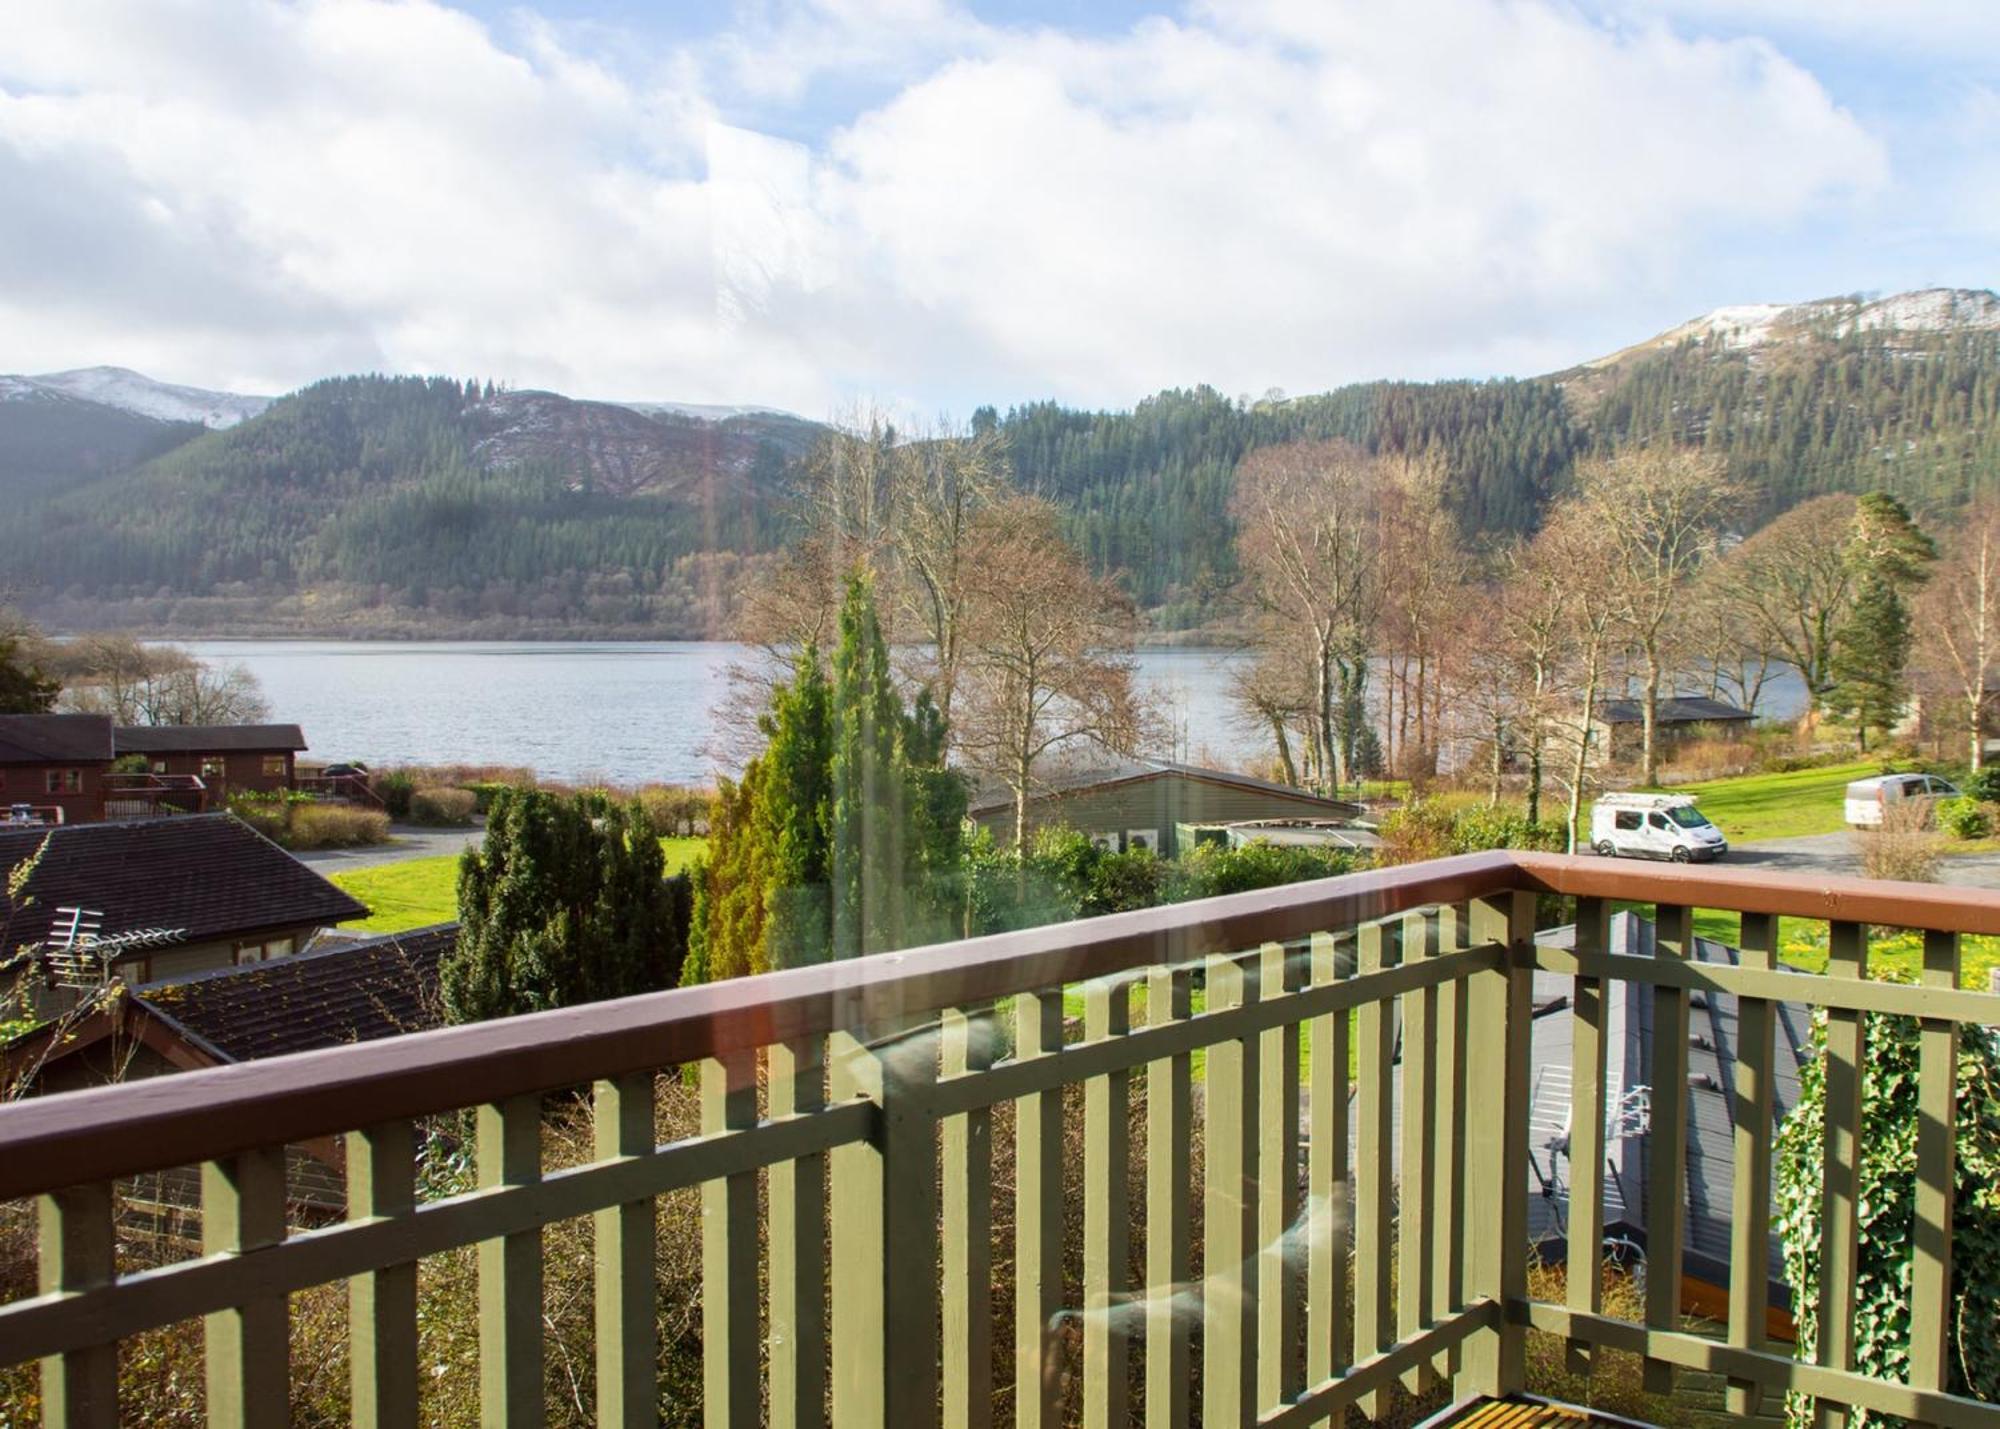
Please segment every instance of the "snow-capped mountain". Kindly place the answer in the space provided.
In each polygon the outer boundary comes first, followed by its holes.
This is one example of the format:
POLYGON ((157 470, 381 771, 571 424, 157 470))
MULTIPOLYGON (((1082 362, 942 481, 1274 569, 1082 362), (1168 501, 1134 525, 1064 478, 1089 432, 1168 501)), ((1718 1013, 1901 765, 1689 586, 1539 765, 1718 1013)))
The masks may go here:
POLYGON ((649 417, 676 416, 702 421, 719 422, 738 417, 766 416, 798 419, 794 413, 766 406, 663 402, 622 402, 613 404, 649 417))
POLYGON ((1861 332, 1928 334, 2000 330, 2000 296, 1989 290, 1931 288, 1871 299, 1855 296, 1836 297, 1795 304, 1751 304, 1724 306, 1678 325, 1646 341, 1585 364, 1589 367, 1604 367, 1647 352, 1674 347, 1688 340, 1701 341, 1729 349, 1755 349, 1815 334, 1839 337, 1861 332))
POLYGON ((20 400, 38 392, 88 402, 164 422, 194 422, 210 428, 226 428, 262 412, 273 399, 265 396, 228 393, 161 382, 121 367, 100 366, 46 374, 0 377, 0 400, 20 400))

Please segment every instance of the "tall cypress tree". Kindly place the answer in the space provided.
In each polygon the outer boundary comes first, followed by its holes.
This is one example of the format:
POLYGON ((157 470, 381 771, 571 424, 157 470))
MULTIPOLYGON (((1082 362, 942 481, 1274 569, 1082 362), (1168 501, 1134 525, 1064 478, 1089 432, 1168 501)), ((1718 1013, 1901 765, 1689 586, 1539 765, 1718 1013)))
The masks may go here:
POLYGON ((747 960, 749 972, 822 963, 829 957, 830 838, 832 698, 815 646, 808 644, 796 659, 792 683, 774 692, 772 707, 761 723, 769 743, 760 758, 761 772, 753 836, 764 846, 763 903, 765 917, 762 941, 747 960))
POLYGON ((1908 598, 1927 578, 1937 553, 1934 541, 1917 526, 1904 504, 1887 493, 1875 492, 1860 498, 1846 556, 1858 579, 1850 612, 1835 633, 1830 666, 1831 684, 1822 701, 1827 713, 1854 724, 1860 750, 1867 751, 1870 729, 1888 731, 1900 718, 1909 698, 1906 671, 1913 638, 1908 598))
POLYGON ((832 949, 835 957, 850 957, 903 946, 904 916, 911 892, 907 854, 908 793, 903 746, 903 708, 889 671, 888 654, 872 598, 872 581, 858 573, 850 578, 839 621, 840 640, 833 661, 834 728, 832 750, 832 949))
POLYGON ((47 677, 21 654, 19 639, 0 636, 0 714, 39 714, 51 709, 60 691, 60 683, 47 677))

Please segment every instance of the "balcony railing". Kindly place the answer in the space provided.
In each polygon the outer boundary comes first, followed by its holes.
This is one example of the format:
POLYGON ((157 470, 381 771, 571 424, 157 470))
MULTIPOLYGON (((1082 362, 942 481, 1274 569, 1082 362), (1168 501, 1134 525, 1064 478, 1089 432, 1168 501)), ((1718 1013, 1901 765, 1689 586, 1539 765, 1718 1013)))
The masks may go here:
POLYGON ((1958 989, 1958 933, 2000 934, 2000 894, 1497 853, 1364 874, 256 1063, 42 1098, 0 1108, 0 1198, 40 1197, 41 1295, 0 1307, 0 1359, 41 1359, 47 1424, 116 1423, 118 1343, 155 1327, 202 1319, 209 1422, 268 1427, 287 1417, 288 1294, 347 1280, 354 1423, 413 1424, 419 1401, 417 1262, 477 1245, 482 1411, 489 1425, 539 1424, 544 1407, 541 1228, 594 1217, 596 1420, 607 1425, 657 1422, 653 1198, 702 1187, 704 1411, 709 1424, 981 1425, 993 1417, 995 1334, 1011 1336, 1015 1423, 1056 1423, 1063 1312, 1080 1312, 1082 1411, 1086 1424, 1184 1424, 1197 1397, 1204 1425, 1319 1425, 1374 1406, 1391 1384, 1448 1381, 1461 1398, 1519 1391, 1530 1326, 1567 1338, 1579 1364, 1601 1347, 1644 1355, 1650 1387, 1667 1389, 1679 1367, 1727 1375, 1736 1411, 1780 1390, 1947 1426, 2000 1426, 2000 1408, 1945 1394, 1952 1271, 1950 1216, 1957 1027, 2000 1020, 2000 996, 1958 989), (1853 1369, 1864 1013, 1920 1019, 1922 1073, 1909 1382, 1870 1378, 1853 1369), (1827 1009, 1821 1338, 1802 1361, 1765 1343, 1774 998, 1827 1009), (1690 997, 1697 990, 1741 998, 1732 1296, 1724 1339, 1685 1332, 1678 1313, 1690 997), (1606 978, 1650 985, 1654 1020, 1646 1321, 1610 1319, 1600 1306, 1606 978), (1526 1220, 1530 984, 1536 967, 1575 977, 1570 1271, 1563 1304, 1530 1300, 1526 1220), (200 1161, 203 1255, 180 1264, 120 1274, 113 1235, 115 1181, 200 1161), (285 1225, 284 1147, 345 1133, 348 1218, 297 1232, 285 1225), (428 1201, 416 1193, 412 1124, 472 1100, 478 1189, 428 1201), (545 1172, 539 1131, 545 1093, 594 1086, 595 1160, 545 1172), (1064 1122, 1082 1122, 1082 1304, 1064 1304, 1064 1122), (656 1073, 699 1067, 705 1134, 655 1145, 656 1073), (1870 926, 1923 930, 1921 985, 1866 980, 1870 926), (1779 915, 1830 923, 1829 975, 1781 974, 1774 962, 1779 915), (1011 1187, 1015 1236, 1011 1326, 993 1324, 990 1244, 995 1187, 1011 1187), (1690 959, 1695 907, 1742 912, 1741 966, 1690 959), (1605 936, 1612 899, 1654 905, 1656 956, 1612 956, 1605 936), (1534 945, 1537 895, 1577 898, 1574 950, 1534 945), (993 1112, 1013 1104, 1012 1167, 994 1166, 993 1112), (1133 1157, 1131 1107, 1144 1087, 1144 1156, 1133 1157), (1065 1027, 1064 990, 1081 991, 1081 1033, 1065 1027), (1195 1264, 1188 1230, 1197 1196, 1205 1235, 1195 1264), (1128 1239, 1143 1202, 1144 1246, 1128 1239))

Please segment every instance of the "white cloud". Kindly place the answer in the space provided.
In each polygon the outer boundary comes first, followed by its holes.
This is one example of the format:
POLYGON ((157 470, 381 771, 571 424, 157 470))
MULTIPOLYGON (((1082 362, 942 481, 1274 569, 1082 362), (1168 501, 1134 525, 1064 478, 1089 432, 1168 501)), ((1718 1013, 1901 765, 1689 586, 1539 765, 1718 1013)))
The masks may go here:
POLYGON ((1224 3, 1101 38, 989 26, 941 0, 833 0, 756 9, 723 41, 614 69, 574 51, 530 14, 502 33, 432 2, 0 1, 0 193, 0 371, 117 361, 176 379, 279 388, 340 368, 439 370, 613 396, 773 403, 821 413, 858 394, 919 406, 1039 395, 1124 403, 1169 382, 1309 390, 1359 376, 1538 370, 1580 357, 1691 294, 1717 251, 1804 241, 1805 224, 1843 221, 1886 177, 1885 149, 1808 74, 1764 42, 1693 40, 1650 22, 1602 26, 1560 0, 1224 3), (752 132, 722 118, 835 79, 882 87, 889 97, 808 144, 752 132))

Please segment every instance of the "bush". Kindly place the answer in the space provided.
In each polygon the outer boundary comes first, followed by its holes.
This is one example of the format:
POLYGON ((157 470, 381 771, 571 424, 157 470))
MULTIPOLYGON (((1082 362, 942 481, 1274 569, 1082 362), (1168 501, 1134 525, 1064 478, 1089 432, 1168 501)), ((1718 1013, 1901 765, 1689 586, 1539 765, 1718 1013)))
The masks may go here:
MULTIPOLYGON (((1855 1315, 1856 1371, 1901 1382, 1909 1370, 1918 1106, 1919 1032, 1914 1019, 1872 1015, 1866 1018, 1860 1181, 1862 1217, 1855 1315)), ((2000 1320, 2000 1280, 1991 1269, 2000 1261, 2000 1054, 1990 1030, 1968 1025, 1962 1029, 1957 1071, 1958 1125, 1953 1233, 1956 1265, 1948 1328, 1949 1392, 1989 1400, 2000 1398, 2000 1340, 1991 1331, 2000 1320)), ((1779 1131, 1775 1172, 1776 1222, 1798 1317, 1799 1344, 1814 1344, 1817 1326, 1825 1090, 1822 1060, 1817 1053, 1802 1062, 1799 1101, 1779 1131)), ((1787 1405, 1792 1425, 1812 1423, 1811 1403, 1795 1398, 1787 1405)), ((1853 1425, 1900 1422, 1857 1411, 1853 1425)), ((1814 1044, 1824 1044, 1824 1017, 1816 1019, 1814 1044)))
POLYGON ((1978 772, 1969 774, 1960 786, 1968 797, 1986 804, 2000 804, 2000 765, 1982 767, 1978 772))
POLYGON ((635 796, 659 837, 684 837, 697 836, 705 832, 712 791, 672 785, 646 785, 635 796))
POLYGON ((286 846, 298 850, 362 846, 388 842, 390 837, 390 821, 388 815, 379 811, 332 804, 307 803, 292 806, 286 846))
POLYGON ((267 838, 283 846, 289 846, 289 829, 291 801, 282 794, 245 792, 232 795, 228 802, 229 812, 267 838))
POLYGON ((476 812, 483 815, 489 813, 493 802, 503 791, 511 791, 523 786, 508 781, 483 780, 473 782, 463 787, 474 796, 476 812))
POLYGON ((1937 827, 1954 840, 1970 840, 1987 837, 1992 831, 1993 825, 1990 807, 1971 797, 1960 797, 1940 801, 1936 808, 1937 827))
POLYGON ((1885 805, 1882 824, 1878 829, 1859 831, 1854 836, 1865 877, 1915 882, 1935 882, 1944 839, 1931 827, 1930 810, 1923 800, 1905 800, 1885 805))
POLYGON ((1384 864, 1403 864, 1471 852, 1506 848, 1561 852, 1567 844, 1561 823, 1531 823, 1519 812, 1482 803, 1467 804, 1435 799, 1416 799, 1388 816, 1380 828, 1383 846, 1379 861, 1384 864))
POLYGON ((414 790, 409 800, 409 816, 414 823, 430 826, 462 826, 470 823, 478 805, 477 796, 470 790, 445 787, 429 787, 414 790))
POLYGON ((416 783, 408 772, 401 770, 392 770, 376 777, 372 782, 373 791, 383 800, 386 811, 392 819, 406 820, 410 817, 412 799, 416 783))

